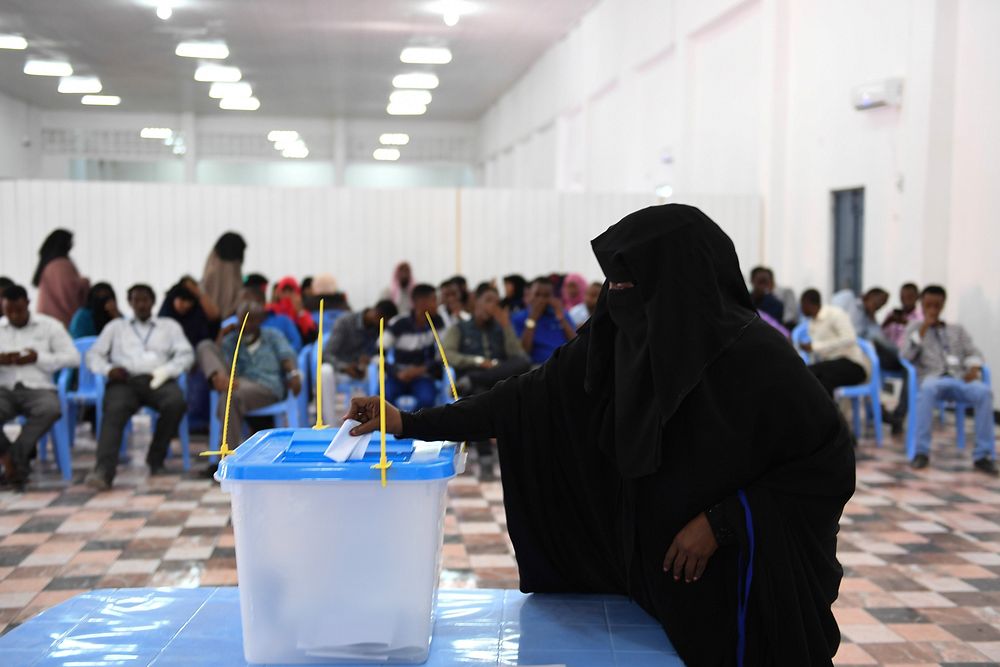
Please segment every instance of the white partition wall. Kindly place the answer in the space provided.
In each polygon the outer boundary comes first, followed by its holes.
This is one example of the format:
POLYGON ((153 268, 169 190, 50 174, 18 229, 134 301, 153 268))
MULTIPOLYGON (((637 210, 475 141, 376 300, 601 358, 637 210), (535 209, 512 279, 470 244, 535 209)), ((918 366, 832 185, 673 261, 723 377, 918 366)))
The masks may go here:
MULTIPOLYGON (((74 258, 81 271, 93 280, 107 280, 120 290, 137 281, 148 282, 161 292, 187 272, 200 278, 205 258, 218 236, 229 229, 240 232, 249 243, 243 270, 262 273, 274 280, 289 274, 299 277, 331 272, 357 307, 371 302, 387 284, 394 265, 404 259, 412 263, 417 280, 436 283, 460 271, 473 283, 515 272, 530 277, 547 272, 579 272, 594 280, 602 276, 590 249, 589 240, 633 210, 656 203, 651 196, 636 194, 572 193, 539 190, 287 188, 49 181, 15 181, 0 183, 0 273, 22 283, 30 280, 41 242, 51 230, 61 226, 75 232, 74 258)), ((759 259, 760 205, 751 198, 712 195, 694 201, 733 236, 745 268, 759 259)))

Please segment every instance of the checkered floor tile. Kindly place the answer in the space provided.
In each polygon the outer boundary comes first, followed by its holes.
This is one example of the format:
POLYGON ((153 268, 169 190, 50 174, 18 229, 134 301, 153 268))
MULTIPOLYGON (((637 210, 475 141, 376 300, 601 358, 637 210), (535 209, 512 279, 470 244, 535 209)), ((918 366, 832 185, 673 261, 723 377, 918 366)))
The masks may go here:
MULTIPOLYGON (((901 441, 889 439, 881 450, 865 440, 862 449, 874 458, 858 462, 858 490, 845 512, 838 549, 846 574, 835 610, 845 640, 835 662, 839 665, 948 665, 1000 663, 1000 481, 971 471, 969 453, 955 451, 953 426, 938 432, 931 467, 916 473, 907 468, 901 441)), ((142 464, 149 430, 137 419, 131 463, 122 466, 113 491, 97 495, 79 483, 94 461, 94 442, 81 429, 74 454, 74 482, 64 485, 53 463, 35 463, 36 472, 27 493, 0 492, 0 634, 46 608, 84 591, 107 587, 236 585, 236 567, 228 498, 213 481, 181 473, 177 458, 167 464, 178 473, 149 479, 142 464)), ((505 524, 501 486, 493 466, 485 473, 474 462, 467 473, 450 484, 441 585, 450 588, 517 588, 517 570, 505 524)), ((194 437, 193 450, 204 450, 204 439, 194 437)))

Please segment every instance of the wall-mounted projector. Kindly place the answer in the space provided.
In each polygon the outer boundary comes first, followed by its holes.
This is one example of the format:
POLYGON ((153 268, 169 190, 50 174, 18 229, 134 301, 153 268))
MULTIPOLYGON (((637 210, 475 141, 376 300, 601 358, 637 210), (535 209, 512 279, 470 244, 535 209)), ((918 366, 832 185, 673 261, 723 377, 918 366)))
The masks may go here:
POLYGON ((858 110, 865 110, 888 106, 900 106, 902 100, 903 78, 889 78, 879 81, 865 84, 855 87, 852 94, 853 107, 858 110))

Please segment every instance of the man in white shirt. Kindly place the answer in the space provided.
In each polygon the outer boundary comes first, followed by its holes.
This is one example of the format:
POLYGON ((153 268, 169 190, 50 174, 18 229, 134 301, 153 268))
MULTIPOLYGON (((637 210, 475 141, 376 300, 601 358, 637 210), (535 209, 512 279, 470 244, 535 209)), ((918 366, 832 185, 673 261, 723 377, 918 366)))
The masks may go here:
POLYGON ((103 407, 103 419, 99 436, 96 468, 86 477, 85 483, 98 490, 110 489, 116 470, 121 440, 126 424, 141 407, 149 406, 158 412, 158 420, 146 460, 152 475, 165 474, 164 462, 170 443, 186 410, 186 401, 176 379, 193 365, 194 353, 180 325, 174 319, 151 317, 156 295, 148 285, 136 284, 128 290, 128 301, 134 313, 134 317, 115 319, 107 325, 86 355, 86 362, 91 371, 107 378, 103 407))
POLYGON ((863 384, 871 374, 871 362, 857 343, 857 335, 848 314, 842 309, 832 305, 823 306, 818 290, 810 289, 803 293, 801 300, 801 308, 804 315, 810 319, 809 326, 810 342, 802 344, 801 349, 814 355, 814 363, 808 367, 832 397, 835 388, 863 384))
POLYGON ((78 366, 80 358, 72 340, 61 322, 43 314, 29 314, 27 293, 23 287, 12 285, 3 291, 3 317, 0 321, 0 425, 18 416, 25 416, 25 422, 17 439, 12 444, 0 428, 0 462, 3 466, 8 481, 18 489, 22 489, 27 477, 29 459, 39 440, 61 416, 60 406, 52 374, 63 368, 78 366))

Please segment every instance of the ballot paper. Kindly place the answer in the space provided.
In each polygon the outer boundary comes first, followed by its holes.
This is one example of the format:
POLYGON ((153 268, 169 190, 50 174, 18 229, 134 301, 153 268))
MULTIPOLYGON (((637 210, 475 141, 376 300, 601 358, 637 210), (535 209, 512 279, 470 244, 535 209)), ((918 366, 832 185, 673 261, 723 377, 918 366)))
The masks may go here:
POLYGON ((342 425, 332 440, 329 446, 324 453, 324 456, 339 463, 349 460, 358 460, 364 457, 369 442, 373 434, 371 433, 360 436, 351 436, 350 431, 361 423, 348 418, 342 425))

